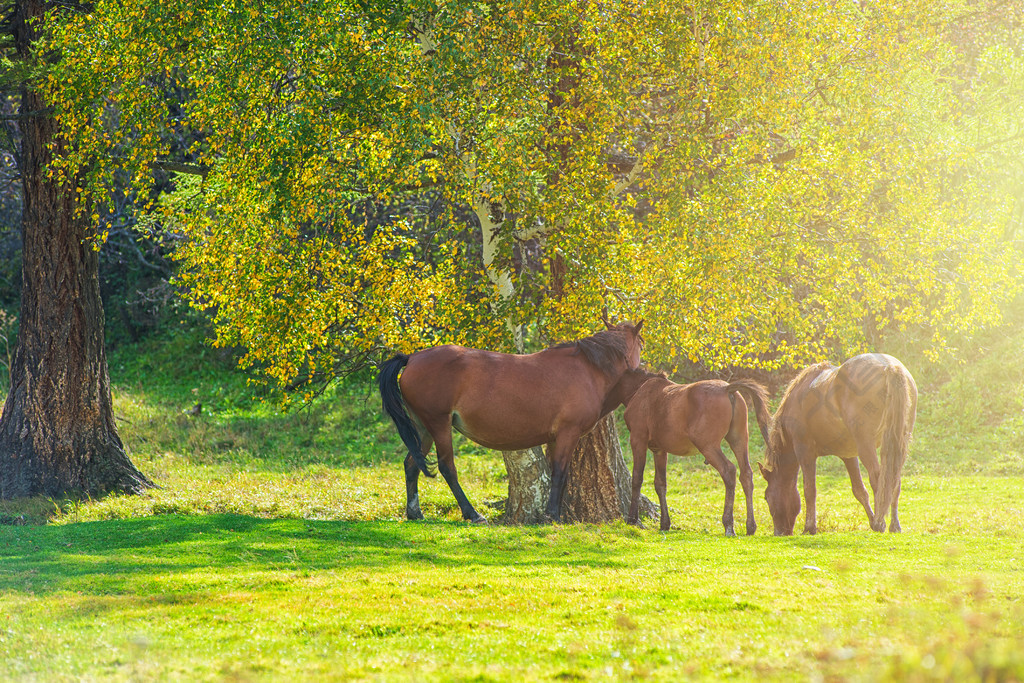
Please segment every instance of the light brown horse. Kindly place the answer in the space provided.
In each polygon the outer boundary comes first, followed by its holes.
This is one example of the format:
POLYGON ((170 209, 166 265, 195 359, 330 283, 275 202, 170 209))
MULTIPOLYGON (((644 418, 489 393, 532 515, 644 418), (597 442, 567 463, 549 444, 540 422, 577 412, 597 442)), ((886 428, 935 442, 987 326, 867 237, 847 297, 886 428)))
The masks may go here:
POLYGON ((767 483, 765 495, 777 535, 791 535, 801 506, 796 477, 802 471, 806 508, 804 533, 816 534, 816 459, 832 453, 842 459, 849 474, 854 495, 864 508, 873 530, 884 532, 886 511, 891 508, 890 532, 899 532, 898 505, 902 473, 916 417, 917 387, 911 375, 898 359, 884 354, 863 354, 850 359, 837 368, 827 362, 806 368, 789 385, 775 416, 766 454, 766 464, 759 467, 767 483), (858 459, 864 464, 874 496, 874 513, 861 476, 858 459), (875 451, 879 447, 880 463, 875 451))
POLYGON ((452 443, 452 428, 485 447, 498 450, 520 450, 546 444, 553 471, 546 515, 557 522, 568 466, 578 440, 619 403, 612 395, 623 372, 639 365, 642 342, 640 334, 643 323, 611 325, 605 317, 607 329, 586 338, 527 355, 511 355, 450 345, 435 347, 392 358, 381 366, 378 381, 384 408, 394 422, 409 452, 405 462, 408 519, 422 519, 418 493, 418 473, 435 476, 426 458, 432 445, 436 445, 437 466, 458 502, 464 519, 485 524, 487 520, 474 509, 458 482, 452 443))
POLYGON ((770 418, 766 402, 767 395, 764 387, 750 379, 729 383, 719 380, 709 380, 683 385, 676 384, 662 375, 650 375, 629 401, 625 413, 625 421, 630 431, 630 442, 633 455, 632 494, 628 522, 638 524, 638 506, 648 448, 653 452, 655 465, 655 488, 659 498, 661 530, 669 530, 670 522, 666 500, 666 475, 667 453, 684 456, 700 452, 719 473, 726 487, 722 522, 727 536, 735 536, 733 510, 736 482, 736 468, 724 455, 721 445, 723 440, 728 442, 740 467, 740 480, 746 499, 746 532, 749 536, 757 531, 753 510, 753 479, 748 452, 747 404, 739 392, 745 393, 752 403, 763 435, 767 440, 767 428, 770 418))

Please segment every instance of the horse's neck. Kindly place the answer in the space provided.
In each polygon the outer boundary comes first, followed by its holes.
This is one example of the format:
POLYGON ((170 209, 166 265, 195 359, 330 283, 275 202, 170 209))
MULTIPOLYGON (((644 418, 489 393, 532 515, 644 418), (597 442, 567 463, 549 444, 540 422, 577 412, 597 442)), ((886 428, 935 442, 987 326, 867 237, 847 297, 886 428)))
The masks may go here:
POLYGON ((612 388, 605 403, 607 407, 610 402, 609 412, 619 405, 627 405, 642 385, 651 379, 659 377, 659 375, 638 371, 626 370, 612 388))

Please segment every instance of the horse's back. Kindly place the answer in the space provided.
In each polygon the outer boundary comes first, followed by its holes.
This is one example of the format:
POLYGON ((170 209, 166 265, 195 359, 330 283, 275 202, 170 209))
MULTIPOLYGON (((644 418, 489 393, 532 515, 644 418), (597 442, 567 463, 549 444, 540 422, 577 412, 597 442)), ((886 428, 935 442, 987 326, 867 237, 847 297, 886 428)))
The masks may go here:
POLYGON ((909 392, 916 398, 917 388, 913 378, 901 361, 891 355, 880 353, 870 353, 852 357, 841 365, 837 372, 834 382, 833 392, 849 400, 864 401, 885 396, 888 384, 887 377, 895 376, 905 383, 909 392))
POLYGON ((887 371, 894 372, 904 375, 914 382, 909 372, 899 359, 885 353, 869 353, 852 357, 843 363, 838 370, 838 374, 844 383, 854 390, 863 392, 871 389, 875 384, 887 371))
POLYGON ((442 345, 421 350, 411 355, 402 378, 403 393, 407 384, 447 385, 457 394, 468 392, 481 400, 491 395, 523 392, 537 398, 536 394, 549 386, 558 386, 565 382, 574 383, 584 382, 590 375, 597 375, 597 371, 585 372, 590 366, 581 358, 566 352, 554 353, 550 350, 529 354, 509 354, 454 345, 442 345))
POLYGON ((865 434, 876 434, 881 430, 885 405, 894 401, 908 400, 911 411, 916 412, 917 388, 914 379, 900 360, 887 354, 872 353, 855 356, 841 365, 835 379, 832 394, 838 410, 851 433, 861 431, 865 434), (895 390, 904 395, 892 395, 895 390))

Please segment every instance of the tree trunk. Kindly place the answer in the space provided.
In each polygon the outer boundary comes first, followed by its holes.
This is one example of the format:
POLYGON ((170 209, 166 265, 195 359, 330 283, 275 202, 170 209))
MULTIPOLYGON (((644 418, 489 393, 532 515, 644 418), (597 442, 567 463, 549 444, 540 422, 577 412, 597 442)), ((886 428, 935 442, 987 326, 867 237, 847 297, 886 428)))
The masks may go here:
MULTIPOLYGON (((70 492, 96 496, 112 491, 139 492, 153 484, 131 464, 114 422, 104 343, 104 319, 98 282, 98 255, 87 235, 87 215, 76 215, 76 186, 46 177, 50 161, 64 152, 55 120, 46 113, 46 103, 37 93, 25 88, 21 100, 23 144, 20 160, 25 195, 22 226, 23 262, 20 327, 11 375, 11 386, 0 417, 0 500, 39 494, 54 496, 70 492)), ((30 0, 16 3, 14 31, 19 58, 28 59, 44 20, 44 2, 30 0)))
POLYGON ((509 524, 539 524, 544 522, 546 505, 549 495, 552 469, 542 446, 527 450, 502 452, 509 478, 508 494, 501 522, 509 524))
MULTIPOLYGON (((581 438, 573 454, 561 509, 562 521, 568 523, 602 523, 626 518, 630 502, 631 488, 631 474, 624 461, 613 414, 609 414, 581 438)), ((543 522, 550 488, 551 465, 539 447, 526 451, 504 452, 504 457, 509 476, 509 493, 502 522, 509 524, 534 524, 543 522)), ((649 500, 641 496, 640 515, 656 519, 659 509, 649 500)))

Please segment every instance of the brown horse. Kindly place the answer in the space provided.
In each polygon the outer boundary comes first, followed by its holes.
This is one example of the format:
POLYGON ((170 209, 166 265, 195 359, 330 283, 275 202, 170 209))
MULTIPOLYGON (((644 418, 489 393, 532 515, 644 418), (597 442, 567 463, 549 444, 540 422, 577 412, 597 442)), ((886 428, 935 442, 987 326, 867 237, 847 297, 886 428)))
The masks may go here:
POLYGON ((468 500, 457 479, 452 442, 452 428, 485 447, 498 450, 519 450, 547 444, 547 456, 552 464, 551 488, 546 513, 553 522, 560 519, 560 505, 570 459, 579 438, 619 403, 612 396, 624 371, 639 366, 642 341, 640 334, 643 323, 611 325, 605 317, 607 329, 586 338, 527 355, 512 355, 448 345, 425 349, 408 356, 399 354, 381 366, 378 381, 383 404, 409 451, 405 461, 408 519, 422 519, 418 493, 418 473, 435 476, 425 454, 436 444, 437 466, 458 502, 464 518, 481 524, 486 522, 468 500))
POLYGON ((916 417, 917 387, 910 373, 896 358, 883 354, 863 354, 850 359, 837 368, 827 362, 806 368, 789 385, 775 416, 766 454, 766 465, 759 467, 767 483, 765 495, 777 535, 791 535, 800 506, 796 475, 802 470, 806 509, 804 533, 816 534, 816 459, 832 453, 842 458, 850 477, 854 495, 864 508, 873 530, 884 532, 886 511, 891 508, 890 532, 899 532, 898 507, 901 477, 916 417), (874 495, 874 513, 861 476, 857 457, 865 466, 874 495), (880 445, 880 463, 875 454, 880 445))
POLYGON ((655 454, 655 488, 659 498, 661 530, 669 530, 670 522, 666 500, 666 475, 667 453, 684 456, 700 452, 719 473, 726 487, 722 522, 727 536, 734 536, 733 508, 736 483, 736 468, 724 455, 720 443, 724 440, 728 442, 740 466, 740 479, 746 499, 746 533, 751 536, 756 530, 753 509, 753 477, 748 455, 747 404, 738 392, 747 394, 752 403, 763 435, 767 440, 767 428, 770 418, 766 402, 767 395, 764 387, 754 381, 742 380, 730 383, 719 380, 707 380, 685 385, 676 384, 662 375, 649 375, 649 379, 635 392, 625 411, 625 421, 630 431, 630 442, 633 455, 632 495, 628 521, 638 525, 638 506, 648 448, 655 454))

